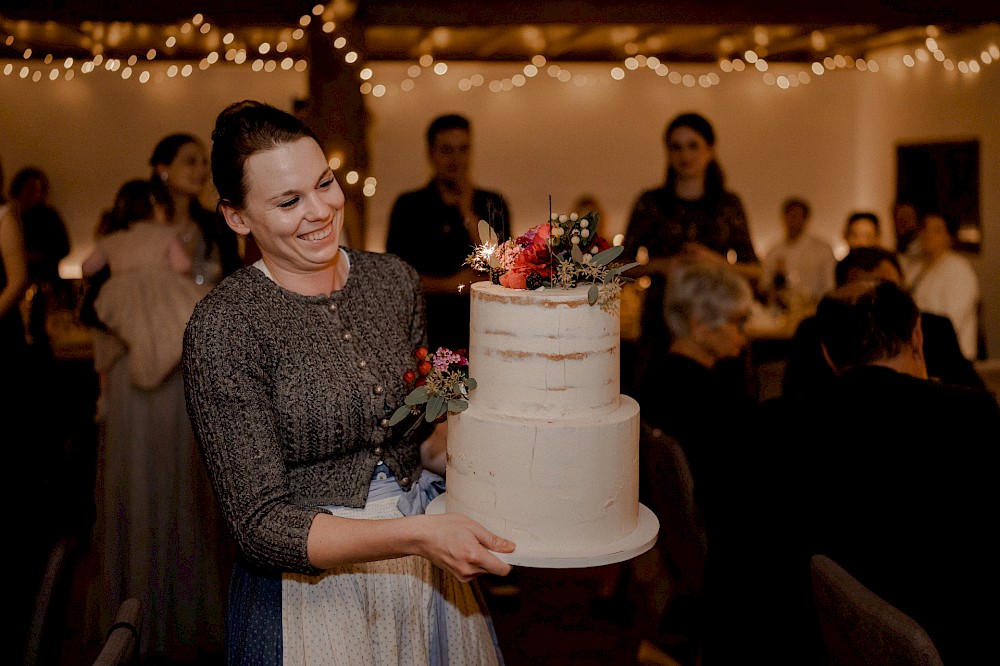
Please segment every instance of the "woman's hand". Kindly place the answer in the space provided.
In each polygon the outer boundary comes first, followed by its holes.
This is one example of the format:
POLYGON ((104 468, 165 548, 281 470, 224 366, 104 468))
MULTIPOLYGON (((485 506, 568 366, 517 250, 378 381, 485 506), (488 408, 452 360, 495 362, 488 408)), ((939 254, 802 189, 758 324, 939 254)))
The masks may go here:
POLYGON ((463 515, 454 513, 446 513, 437 515, 413 516, 425 523, 419 549, 421 554, 438 567, 451 573, 462 582, 467 582, 483 574, 507 575, 511 569, 511 565, 504 563, 492 552, 509 553, 514 552, 515 544, 490 532, 477 522, 463 515))

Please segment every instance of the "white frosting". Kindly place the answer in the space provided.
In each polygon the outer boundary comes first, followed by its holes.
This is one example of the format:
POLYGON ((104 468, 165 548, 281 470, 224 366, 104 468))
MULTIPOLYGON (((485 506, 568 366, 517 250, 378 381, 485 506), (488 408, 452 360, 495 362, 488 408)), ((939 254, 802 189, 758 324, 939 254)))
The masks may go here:
POLYGON ((449 446, 447 472, 448 510, 468 515, 493 532, 515 542, 519 552, 536 555, 545 553, 582 555, 603 553, 607 545, 628 536, 636 527, 638 519, 639 406, 633 399, 623 395, 617 410, 602 415, 552 421, 513 418, 479 411, 474 404, 467 411, 449 416, 449 446))
POLYGON ((467 514, 492 531, 517 543, 517 552, 551 556, 600 554, 635 530, 638 522, 639 406, 632 398, 620 395, 619 322, 617 311, 609 313, 587 301, 588 286, 574 289, 512 290, 487 282, 472 284, 469 375, 478 381, 465 412, 449 414, 447 479, 448 511, 467 514))
POLYGON ((472 284, 469 359, 470 374, 478 383, 474 400, 484 410, 514 416, 543 416, 548 418, 592 413, 595 409, 610 411, 617 406, 620 390, 619 311, 606 312, 597 305, 590 305, 587 298, 588 287, 582 286, 571 290, 549 289, 538 291, 508 289, 486 281, 472 284))

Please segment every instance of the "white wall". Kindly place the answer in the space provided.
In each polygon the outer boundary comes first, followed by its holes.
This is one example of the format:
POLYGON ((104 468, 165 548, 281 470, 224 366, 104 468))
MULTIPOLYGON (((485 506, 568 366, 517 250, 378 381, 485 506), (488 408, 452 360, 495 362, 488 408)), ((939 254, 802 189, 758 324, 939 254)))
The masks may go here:
MULTIPOLYGON (((892 245, 889 209, 895 193, 895 148, 900 143, 979 139, 981 152, 981 215, 984 225, 982 253, 973 258, 983 287, 989 350, 1000 357, 1000 203, 1000 63, 989 64, 978 75, 962 75, 932 61, 912 69, 889 65, 889 53, 880 55, 880 72, 832 71, 788 90, 765 84, 759 71, 721 74, 718 85, 706 88, 675 83, 648 70, 629 72, 623 81, 612 80, 609 65, 565 64, 574 78, 563 84, 544 72, 507 92, 489 92, 488 81, 512 77, 522 69, 516 65, 452 64, 444 77, 424 70, 408 93, 398 89, 408 65, 373 62, 373 83, 386 83, 391 93, 367 99, 372 119, 370 141, 372 173, 378 180, 376 195, 368 200, 366 248, 383 250, 389 209, 398 192, 423 185, 429 176, 424 141, 426 126, 436 114, 455 111, 470 116, 474 126, 474 179, 505 194, 511 206, 511 230, 520 231, 546 220, 550 194, 555 211, 567 211, 578 194, 593 193, 605 204, 608 236, 624 230, 630 208, 641 190, 660 185, 666 172, 661 136, 666 122, 679 111, 696 110, 713 120, 718 136, 718 153, 730 186, 743 197, 759 254, 779 238, 778 208, 786 195, 802 195, 813 204, 813 229, 843 251, 840 234, 850 210, 873 209, 884 219, 884 243, 892 245), (487 83, 463 93, 459 80, 480 73, 487 83)), ((36 163, 52 176, 52 200, 70 224, 74 249, 66 271, 86 253, 96 220, 125 178, 146 176, 151 148, 166 133, 186 130, 208 141, 215 115, 229 102, 253 96, 290 110, 293 100, 307 95, 304 73, 256 73, 231 65, 143 86, 110 73, 97 73, 57 82, 24 80, 0 74, 0 153, 7 181, 20 166, 36 163)), ((965 59, 1000 41, 1000 27, 991 26, 958 42, 941 41, 946 54, 965 59)), ((694 76, 719 71, 716 67, 684 65, 675 69, 694 76)), ((800 73, 802 66, 771 67, 773 75, 800 73)))

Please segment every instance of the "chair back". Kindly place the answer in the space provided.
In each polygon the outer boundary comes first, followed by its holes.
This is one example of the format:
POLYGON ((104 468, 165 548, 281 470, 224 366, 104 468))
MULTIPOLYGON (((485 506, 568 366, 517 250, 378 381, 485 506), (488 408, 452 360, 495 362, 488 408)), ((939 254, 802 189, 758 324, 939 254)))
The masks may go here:
POLYGON ((810 560, 812 593, 830 666, 942 666, 942 660, 929 635, 916 621, 871 591, 831 558, 821 554, 814 554, 810 560))
POLYGON ((63 637, 64 623, 59 624, 57 618, 61 613, 64 620, 68 607, 70 580, 69 574, 78 540, 72 536, 67 536, 58 540, 51 548, 35 598, 34 609, 30 620, 23 652, 23 665, 28 666, 39 666, 57 663, 63 637))
POLYGON ((143 610, 141 601, 137 598, 133 597, 125 600, 120 604, 113 623, 109 629, 102 649, 91 666, 136 666, 140 660, 140 644, 143 620, 143 610))

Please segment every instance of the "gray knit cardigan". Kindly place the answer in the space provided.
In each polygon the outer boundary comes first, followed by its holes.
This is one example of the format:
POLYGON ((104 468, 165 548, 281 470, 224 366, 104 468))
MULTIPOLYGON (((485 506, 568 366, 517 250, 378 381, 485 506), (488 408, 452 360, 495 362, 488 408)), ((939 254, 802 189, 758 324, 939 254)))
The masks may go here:
POLYGON ((255 267, 242 268, 226 279, 198 304, 186 328, 182 363, 188 411, 226 521, 246 562, 269 570, 316 574, 307 557, 307 534, 320 505, 364 506, 374 466, 383 459, 405 489, 421 474, 419 446, 430 430, 425 426, 404 437, 409 420, 390 429, 388 419, 408 393, 402 375, 415 366, 414 350, 425 343, 424 309, 417 272, 394 255, 348 250, 351 268, 345 288, 328 296, 302 296, 280 287, 255 267))

